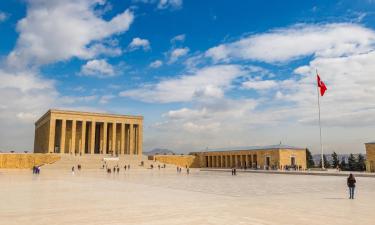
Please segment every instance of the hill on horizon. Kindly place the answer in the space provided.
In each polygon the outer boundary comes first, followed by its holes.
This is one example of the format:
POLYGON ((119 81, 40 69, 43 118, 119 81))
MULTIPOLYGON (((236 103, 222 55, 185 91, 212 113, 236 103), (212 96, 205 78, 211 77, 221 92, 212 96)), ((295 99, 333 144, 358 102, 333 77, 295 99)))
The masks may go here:
POLYGON ((147 152, 143 152, 144 155, 157 155, 155 154, 162 155, 170 155, 177 154, 171 150, 167 149, 157 148, 155 148, 153 149, 152 150, 147 152))

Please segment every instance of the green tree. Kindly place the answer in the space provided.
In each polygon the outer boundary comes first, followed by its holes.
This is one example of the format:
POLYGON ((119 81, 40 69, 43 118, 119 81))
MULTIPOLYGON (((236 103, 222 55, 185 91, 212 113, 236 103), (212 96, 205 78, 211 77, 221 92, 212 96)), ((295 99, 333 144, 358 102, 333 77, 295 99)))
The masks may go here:
POLYGON ((356 166, 358 171, 365 171, 366 169, 365 163, 365 159, 363 155, 361 154, 359 154, 358 157, 357 166, 356 166))
POLYGON ((332 156, 331 154, 332 158, 332 164, 333 168, 337 168, 338 167, 340 163, 338 158, 338 154, 337 156, 336 152, 333 152, 332 156))
POLYGON ((306 150, 306 158, 307 168, 311 168, 315 166, 315 165, 312 154, 311 153, 307 147, 306 150))
POLYGON ((350 154, 349 158, 348 159, 348 169, 351 171, 355 171, 356 169, 356 160, 353 154, 350 154))
POLYGON ((348 169, 347 166, 346 162, 345 157, 342 157, 340 164, 341 171, 342 169, 343 171, 348 169))
MULTIPOLYGON (((330 163, 327 159, 325 155, 323 155, 324 164, 324 168, 330 168, 331 167, 330 163)), ((319 166, 321 169, 322 165, 322 161, 320 158, 319 166)))

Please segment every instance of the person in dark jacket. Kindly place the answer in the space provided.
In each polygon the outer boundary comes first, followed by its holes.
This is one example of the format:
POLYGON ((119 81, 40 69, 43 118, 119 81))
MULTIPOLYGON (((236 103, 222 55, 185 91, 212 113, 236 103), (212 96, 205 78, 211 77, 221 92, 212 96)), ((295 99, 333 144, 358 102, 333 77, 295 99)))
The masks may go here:
POLYGON ((355 179, 353 174, 350 174, 348 178, 347 179, 347 185, 349 188, 349 195, 350 195, 349 199, 354 199, 354 194, 356 179, 355 179))

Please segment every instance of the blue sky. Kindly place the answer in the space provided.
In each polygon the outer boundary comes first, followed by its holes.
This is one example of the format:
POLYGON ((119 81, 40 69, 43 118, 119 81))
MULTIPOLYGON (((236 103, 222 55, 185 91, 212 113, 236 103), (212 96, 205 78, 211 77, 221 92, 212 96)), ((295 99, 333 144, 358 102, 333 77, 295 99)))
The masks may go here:
POLYGON ((323 141, 328 152, 364 152, 363 142, 374 141, 375 121, 375 67, 375 2, 370 0, 344 1, 210 1, 152 0, 111 1, 107 0, 66 0, 11 0, 0 2, 0 119, 2 125, 0 137, 0 150, 33 150, 33 122, 49 108, 57 108, 143 115, 145 119, 144 138, 145 151, 158 147, 171 149, 180 152, 196 151, 208 147, 222 147, 281 143, 311 148, 313 152, 319 152, 315 80, 316 68, 328 86, 327 94, 322 98, 323 141))

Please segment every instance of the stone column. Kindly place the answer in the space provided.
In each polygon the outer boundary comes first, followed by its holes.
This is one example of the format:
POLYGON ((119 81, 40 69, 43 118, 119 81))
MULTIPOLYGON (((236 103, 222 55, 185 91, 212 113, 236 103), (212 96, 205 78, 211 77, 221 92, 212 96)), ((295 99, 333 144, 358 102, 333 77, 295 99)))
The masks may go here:
POLYGON ((52 118, 50 119, 49 130, 49 135, 48 152, 50 153, 54 153, 55 141, 55 131, 56 119, 52 118))
POLYGON ((103 127, 103 145, 102 154, 107 154, 107 122, 104 122, 103 127))
POLYGON ((91 123, 91 131, 90 146, 90 150, 91 154, 95 154, 95 134, 96 122, 93 120, 91 123))
POLYGON ((125 124, 123 123, 121 123, 121 141, 120 146, 121 144, 120 148, 121 148, 120 154, 125 154, 125 124))
POLYGON ((143 123, 140 123, 138 126, 138 139, 137 137, 138 143, 138 155, 141 156, 142 156, 143 148, 143 123))
POLYGON ((66 120, 64 119, 62 119, 61 137, 60 140, 60 153, 65 153, 65 140, 66 136, 65 138, 66 134, 66 120))
POLYGON ((82 155, 85 154, 86 137, 86 121, 82 121, 81 132, 81 147, 80 152, 82 155))
POLYGON ((112 125, 112 152, 115 154, 117 150, 116 147, 116 122, 113 122, 112 125))
POLYGON ((225 157, 223 154, 221 157, 221 168, 224 168, 225 166, 225 162, 224 164, 225 158, 225 157))
POLYGON ((132 124, 130 124, 130 136, 129 134, 130 138, 129 137, 130 141, 130 148, 129 152, 130 150, 130 155, 133 155, 134 151, 134 125, 132 124))
POLYGON ((72 142, 71 153, 74 154, 75 154, 76 148, 75 149, 76 137, 76 125, 77 121, 76 120, 72 120, 72 140, 71 144, 72 142))

